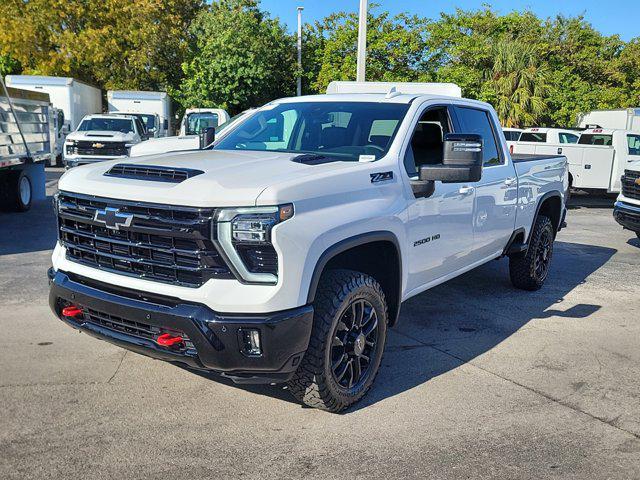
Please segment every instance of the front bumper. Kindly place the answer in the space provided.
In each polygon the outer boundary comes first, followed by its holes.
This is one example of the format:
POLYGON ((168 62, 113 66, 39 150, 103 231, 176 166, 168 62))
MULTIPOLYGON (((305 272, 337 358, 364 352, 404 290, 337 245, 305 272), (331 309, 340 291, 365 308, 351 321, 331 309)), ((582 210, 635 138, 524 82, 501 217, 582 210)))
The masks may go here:
POLYGON ((193 369, 218 372, 238 383, 269 383, 286 381, 296 370, 308 346, 313 318, 313 308, 309 306, 264 315, 220 314, 203 305, 182 302, 178 299, 156 296, 137 291, 99 283, 85 278, 50 269, 48 273, 50 285, 49 304, 57 317, 72 327, 96 337, 135 352, 154 358, 186 366, 193 369), (182 332, 189 340, 189 347, 181 349, 160 346, 152 337, 137 335, 138 328, 147 331, 154 330, 182 332), (256 329, 260 332, 262 351, 261 356, 249 356, 242 353, 240 329, 256 329), (69 304, 76 305, 84 312, 76 318, 62 316, 62 309, 69 304), (108 319, 100 323, 93 318, 108 319))
POLYGON ((614 206, 613 216, 616 221, 625 228, 636 232, 640 232, 640 207, 619 201, 617 201, 614 206))

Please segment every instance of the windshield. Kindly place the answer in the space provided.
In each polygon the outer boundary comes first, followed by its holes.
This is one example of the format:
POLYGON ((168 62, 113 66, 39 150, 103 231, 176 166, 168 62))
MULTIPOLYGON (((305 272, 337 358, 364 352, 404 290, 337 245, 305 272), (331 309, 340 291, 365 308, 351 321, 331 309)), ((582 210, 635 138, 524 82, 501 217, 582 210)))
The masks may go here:
POLYGON ((200 113, 192 113, 187 116, 186 122, 185 135, 194 135, 199 134, 205 129, 209 127, 216 127, 218 124, 218 115, 214 113, 208 112, 204 112, 200 113))
POLYGON ((408 104, 361 102, 301 102, 276 105, 257 112, 221 140, 213 149, 223 150, 282 151, 280 152, 314 154, 347 161, 372 160, 380 158, 386 154, 401 122, 409 107, 408 104))
POLYGON ((111 131, 115 131, 125 133, 133 133, 134 131, 133 121, 129 119, 119 118, 92 118, 83 120, 78 128, 78 131, 90 131, 94 130, 111 131))

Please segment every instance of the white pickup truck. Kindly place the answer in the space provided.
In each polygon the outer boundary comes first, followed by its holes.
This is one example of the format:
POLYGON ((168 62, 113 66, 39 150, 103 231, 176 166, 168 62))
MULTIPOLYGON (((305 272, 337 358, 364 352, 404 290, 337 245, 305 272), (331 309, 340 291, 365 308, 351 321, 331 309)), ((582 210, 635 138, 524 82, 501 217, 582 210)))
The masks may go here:
MULTIPOLYGON (((618 197, 614 207, 614 219, 624 228, 633 231, 640 240, 640 158, 639 160, 628 164, 621 178, 621 192, 618 197)), ((638 155, 640 155, 640 134, 636 145, 638 155)))
POLYGON ((84 118, 76 130, 67 136, 64 147, 64 163, 67 168, 129 156, 130 148, 147 139, 149 135, 141 120, 135 115, 115 114, 101 114, 99 115, 89 115, 84 118))
POLYGON ((359 400, 371 386, 379 368, 389 328, 397 324, 402 301, 498 257, 509 256, 511 283, 525 290, 541 289, 548 275, 556 233, 563 226, 568 182, 566 158, 556 155, 511 158, 494 109, 486 103, 434 93, 431 84, 382 86, 376 94, 376 84, 342 83, 342 93, 282 99, 261 108, 208 149, 102 163, 70 170, 61 178, 55 207, 60 232, 50 271, 50 306, 57 317, 76 329, 142 354, 197 369, 217 372, 240 383, 287 382, 293 395, 307 405, 337 412, 359 400))

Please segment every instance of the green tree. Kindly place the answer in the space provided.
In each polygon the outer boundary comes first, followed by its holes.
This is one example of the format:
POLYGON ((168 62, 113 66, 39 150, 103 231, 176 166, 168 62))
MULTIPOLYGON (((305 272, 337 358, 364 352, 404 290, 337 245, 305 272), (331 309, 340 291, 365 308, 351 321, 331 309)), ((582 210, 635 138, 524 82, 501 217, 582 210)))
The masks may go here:
POLYGON ((278 97, 295 94, 296 53, 294 36, 288 34, 279 20, 270 18, 268 14, 260 9, 258 0, 219 0, 198 16, 189 29, 191 40, 188 60, 182 66, 184 80, 179 88, 172 93, 185 108, 193 106, 218 106, 235 113, 250 107, 255 107, 278 97))
POLYGON ((3 0, 0 4, 0 17, 2 21, 0 32, 0 54, 9 55, 22 65, 24 73, 66 76, 72 76, 107 88, 156 89, 178 84, 181 78, 180 65, 186 52, 185 30, 203 5, 203 0, 112 0, 90 1, 48 0, 3 0))
POLYGON ((549 89, 549 76, 547 67, 534 47, 524 42, 507 39, 501 39, 492 48, 493 66, 485 72, 485 80, 481 89, 481 98, 493 104, 503 126, 508 127, 520 127, 538 124, 546 112, 546 100, 549 89))
MULTIPOLYGON (((429 53, 426 47, 427 20, 414 15, 402 14, 391 17, 388 12, 377 12, 377 5, 373 4, 368 16, 367 43, 367 64, 366 77, 368 81, 428 81, 431 77, 429 66, 429 53)), ((324 91, 329 83, 334 80, 355 80, 357 59, 358 18, 356 14, 341 12, 329 16, 307 29, 306 45, 311 44, 311 50, 305 58, 315 59, 318 76, 310 84, 311 89, 320 92, 324 91)))

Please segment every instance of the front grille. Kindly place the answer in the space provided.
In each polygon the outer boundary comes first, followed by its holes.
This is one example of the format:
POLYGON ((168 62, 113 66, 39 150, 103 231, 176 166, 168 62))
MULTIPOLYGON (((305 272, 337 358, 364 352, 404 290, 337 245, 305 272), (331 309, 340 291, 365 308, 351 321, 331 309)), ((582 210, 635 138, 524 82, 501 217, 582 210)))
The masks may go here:
POLYGON ((640 172, 637 171, 625 170, 625 174, 622 178, 622 193, 625 197, 629 198, 640 199, 640 185, 635 182, 640 178, 640 172))
POLYGON ((211 278, 235 278, 219 254, 210 237, 215 210, 139 203, 84 196, 60 192, 58 200, 58 218, 59 238, 65 249, 69 260, 96 268, 145 279, 195 288, 202 285, 211 278), (97 211, 104 212, 108 208, 118 210, 119 215, 125 214, 134 215, 129 226, 117 225, 119 229, 108 228, 105 223, 95 220, 97 211))
POLYGON ((83 315, 82 321, 86 323, 90 323, 110 330, 155 342, 159 336, 165 333, 182 337, 184 342, 180 349, 187 350, 196 350, 190 338, 181 331, 163 328, 127 319, 89 308, 81 308, 83 315))
POLYGON ((107 176, 143 180, 152 181, 156 181, 174 183, 179 183, 193 177, 205 173, 199 170, 184 168, 174 168, 157 166, 153 166, 130 164, 117 164, 103 175, 107 176))
POLYGON ((128 154, 128 150, 124 142, 112 142, 96 140, 97 141, 77 141, 71 148, 70 154, 94 156, 124 156, 128 154))

